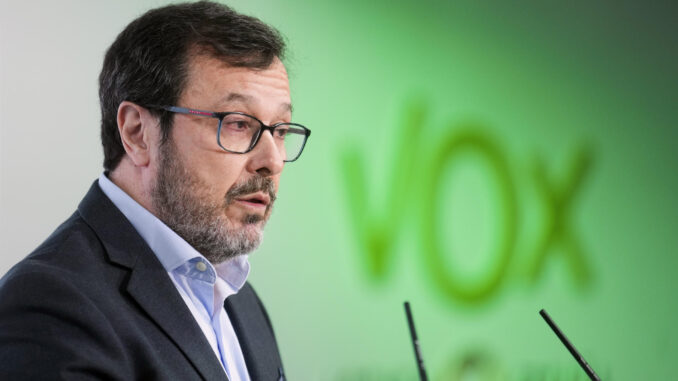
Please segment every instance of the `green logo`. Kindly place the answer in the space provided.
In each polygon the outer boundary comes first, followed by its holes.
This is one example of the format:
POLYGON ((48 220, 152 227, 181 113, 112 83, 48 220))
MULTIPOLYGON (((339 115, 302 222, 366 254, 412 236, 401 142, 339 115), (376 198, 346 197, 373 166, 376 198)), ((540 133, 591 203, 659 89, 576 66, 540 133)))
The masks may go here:
POLYGON ((528 238, 533 248, 519 257, 515 255, 519 230, 519 204, 509 157, 499 142, 494 139, 486 126, 475 123, 452 124, 437 138, 424 144, 421 139, 426 120, 427 109, 421 104, 412 102, 407 108, 398 130, 395 153, 390 161, 390 168, 371 169, 390 172, 391 181, 379 198, 382 203, 368 202, 370 185, 364 154, 354 146, 343 151, 341 158, 341 173, 343 174, 351 223, 367 275, 373 280, 380 281, 387 279, 404 221, 414 219, 416 227, 418 254, 422 256, 428 276, 447 301, 455 301, 467 304, 480 304, 494 295, 506 281, 511 265, 522 268, 520 277, 534 284, 542 274, 550 254, 564 255, 570 277, 577 286, 589 287, 592 279, 592 272, 586 259, 587 254, 572 225, 575 202, 585 180, 590 173, 594 157, 592 151, 582 144, 571 156, 566 176, 559 181, 549 177, 543 160, 537 160, 529 177, 539 197, 529 202, 539 203, 544 212, 539 234, 528 238), (451 163, 463 159, 468 152, 480 158, 489 176, 494 179, 501 212, 497 214, 498 229, 492 250, 492 260, 472 282, 461 278, 448 263, 444 242, 436 222, 455 215, 441 216, 435 201, 446 196, 442 178, 451 163))

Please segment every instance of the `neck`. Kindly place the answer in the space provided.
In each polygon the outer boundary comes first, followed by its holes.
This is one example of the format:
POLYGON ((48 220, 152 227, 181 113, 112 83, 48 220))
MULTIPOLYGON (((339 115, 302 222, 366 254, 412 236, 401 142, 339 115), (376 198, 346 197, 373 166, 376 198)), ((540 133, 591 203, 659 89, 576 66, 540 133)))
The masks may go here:
POLYGON ((114 170, 107 175, 109 179, 138 203, 153 214, 156 214, 153 209, 151 192, 154 177, 150 175, 151 169, 148 167, 141 167, 135 166, 133 162, 126 156, 125 156, 114 170))

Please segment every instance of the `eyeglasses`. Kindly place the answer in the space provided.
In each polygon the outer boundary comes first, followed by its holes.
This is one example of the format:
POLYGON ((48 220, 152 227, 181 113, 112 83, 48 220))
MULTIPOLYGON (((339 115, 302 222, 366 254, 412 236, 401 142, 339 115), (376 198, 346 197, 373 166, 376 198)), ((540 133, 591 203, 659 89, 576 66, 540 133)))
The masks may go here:
POLYGON ((150 105, 146 107, 165 110, 170 112, 218 119, 217 138, 218 145, 225 151, 238 154, 244 154, 254 149, 264 131, 269 131, 273 138, 275 143, 285 162, 294 162, 301 154, 311 131, 302 125, 294 123, 278 123, 268 126, 253 116, 239 112, 213 112, 173 106, 164 106, 150 105))

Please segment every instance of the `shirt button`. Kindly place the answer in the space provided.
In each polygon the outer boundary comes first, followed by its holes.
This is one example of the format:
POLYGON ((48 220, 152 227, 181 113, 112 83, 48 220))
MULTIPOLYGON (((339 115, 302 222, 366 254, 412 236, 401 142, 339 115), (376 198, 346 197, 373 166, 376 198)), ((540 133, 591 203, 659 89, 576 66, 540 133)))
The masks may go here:
POLYGON ((204 272, 207 268, 206 264, 203 262, 197 262, 196 265, 196 269, 199 271, 204 272))

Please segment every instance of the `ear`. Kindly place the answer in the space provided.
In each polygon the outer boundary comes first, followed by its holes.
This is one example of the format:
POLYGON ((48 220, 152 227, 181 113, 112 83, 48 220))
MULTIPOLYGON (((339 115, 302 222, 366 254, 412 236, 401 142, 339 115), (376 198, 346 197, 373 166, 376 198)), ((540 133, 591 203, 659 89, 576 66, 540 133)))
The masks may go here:
POLYGON ((141 167, 148 166, 151 156, 151 152, 153 129, 157 127, 157 121, 150 114, 148 110, 134 103, 127 101, 123 101, 118 108, 117 117, 118 128, 123 146, 127 154, 136 167, 141 167))

